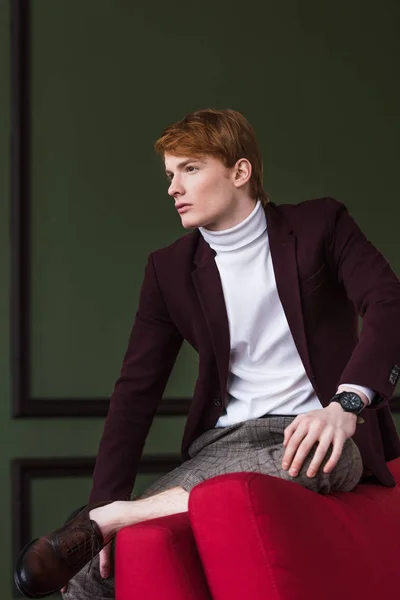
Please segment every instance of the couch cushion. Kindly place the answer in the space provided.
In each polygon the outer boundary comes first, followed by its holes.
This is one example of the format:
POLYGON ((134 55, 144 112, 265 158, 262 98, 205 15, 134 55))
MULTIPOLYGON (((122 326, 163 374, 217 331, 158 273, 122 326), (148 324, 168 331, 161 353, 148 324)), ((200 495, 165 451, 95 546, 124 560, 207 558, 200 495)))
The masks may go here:
MULTIPOLYGON (((197 545, 214 600, 240 599, 263 600, 369 600, 398 598, 400 594, 400 487, 388 488, 372 483, 358 485, 352 492, 321 495, 306 489, 297 484, 270 476, 252 473, 238 473, 219 476, 204 482, 193 489, 189 500, 189 514, 197 545)), ((388 463, 394 475, 400 481, 400 459, 388 463)))
POLYGON ((188 512, 150 520, 122 529, 117 535, 116 542, 115 565, 116 600, 211 600, 210 595, 189 523, 188 512))

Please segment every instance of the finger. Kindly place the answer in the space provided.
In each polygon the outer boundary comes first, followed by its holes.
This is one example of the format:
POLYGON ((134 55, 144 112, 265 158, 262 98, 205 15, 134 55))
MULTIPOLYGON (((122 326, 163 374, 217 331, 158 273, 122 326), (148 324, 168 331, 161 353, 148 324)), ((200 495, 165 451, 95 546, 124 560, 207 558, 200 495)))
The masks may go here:
POLYGON ((67 590, 67 585, 66 585, 62 588, 61 588, 60 592, 63 593, 65 593, 67 590))
POLYGON ((297 476, 301 469, 305 460, 309 455, 312 448, 318 440, 318 435, 313 432, 309 432, 307 436, 303 440, 299 446, 290 466, 289 473, 293 477, 297 476))
POLYGON ((103 562, 100 568, 100 574, 103 579, 109 578, 110 570, 108 562, 103 561, 103 562))
POLYGON ((330 447, 333 442, 333 434, 330 432, 326 432, 324 436, 320 438, 320 440, 310 464, 307 471, 307 477, 313 477, 317 473, 330 447))
POLYGON ((285 428, 284 433, 283 447, 284 446, 286 446, 290 440, 298 425, 298 421, 294 420, 289 426, 285 428))
POLYGON ((332 453, 328 461, 324 467, 323 470, 324 473, 330 473, 334 469, 338 462, 343 450, 344 443, 346 439, 339 435, 335 437, 332 453))
POLYGON ((282 467, 284 470, 288 469, 291 465, 293 458, 297 451, 299 445, 307 434, 308 432, 307 426, 300 424, 299 426, 292 436, 286 448, 282 461, 282 467))
POLYGON ((100 553, 100 574, 102 578, 108 578, 110 574, 110 544, 109 544, 103 548, 100 553))

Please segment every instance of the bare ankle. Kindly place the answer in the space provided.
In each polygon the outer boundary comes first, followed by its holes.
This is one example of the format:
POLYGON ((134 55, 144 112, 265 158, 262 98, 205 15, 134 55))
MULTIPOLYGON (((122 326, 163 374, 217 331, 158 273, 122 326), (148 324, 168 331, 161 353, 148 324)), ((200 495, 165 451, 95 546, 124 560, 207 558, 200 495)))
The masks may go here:
POLYGON ((124 527, 142 522, 148 520, 187 511, 189 494, 182 488, 176 487, 150 497, 133 501, 116 501, 107 505, 93 509, 90 513, 90 518, 95 521, 98 525, 105 541, 109 541, 118 531, 124 527))
POLYGON ((119 514, 121 511, 121 504, 125 504, 123 502, 117 501, 104 506, 98 507, 90 511, 89 516, 90 519, 95 521, 99 528, 103 536, 105 543, 112 539, 118 530, 119 514))

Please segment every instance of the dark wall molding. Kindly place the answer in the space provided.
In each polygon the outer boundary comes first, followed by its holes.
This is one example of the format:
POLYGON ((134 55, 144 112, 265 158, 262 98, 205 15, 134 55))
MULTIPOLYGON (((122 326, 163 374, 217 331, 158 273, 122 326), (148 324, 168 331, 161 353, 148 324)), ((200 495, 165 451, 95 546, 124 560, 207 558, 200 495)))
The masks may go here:
POLYGON ((11 208, 10 212, 11 218, 11 357, 13 416, 21 416, 28 395, 29 383, 25 377, 29 373, 28 346, 29 315, 27 309, 29 305, 29 281, 28 258, 30 240, 29 188, 30 175, 29 152, 30 141, 29 96, 30 81, 29 76, 29 2, 21 0, 10 0, 11 14, 11 208))
MULTIPOLYGON (((29 258, 30 238, 30 76, 30 2, 26 0, 10 0, 11 14, 11 119, 12 123, 11 146, 11 352, 12 418, 53 417, 106 417, 110 398, 39 398, 30 396, 30 262, 29 258)), ((165 398, 161 401, 157 415, 187 415, 190 398, 165 398)))
MULTIPOLYGON (((106 417, 109 404, 109 399, 105 398, 57 398, 52 399, 36 398, 32 398, 28 394, 14 397, 12 418, 39 418, 72 417, 106 417)), ((190 401, 190 398, 174 398, 170 397, 162 400, 156 414, 159 416, 182 416, 187 414, 190 401)), ((21 371, 20 376, 25 377, 24 373, 21 371)))
MULTIPOLYGON (((31 539, 31 480, 43 477, 48 478, 73 477, 91 477, 94 468, 95 460, 94 456, 86 458, 24 458, 14 459, 11 463, 11 477, 12 481, 11 490, 12 514, 12 547, 13 565, 15 565, 18 555, 24 547, 31 539)), ((137 474, 166 473, 180 465, 181 461, 179 455, 172 454, 156 455, 142 457, 137 474)), ((14 585, 14 596, 19 596, 19 593, 14 585)), ((71 511, 77 507, 71 507, 71 511)))

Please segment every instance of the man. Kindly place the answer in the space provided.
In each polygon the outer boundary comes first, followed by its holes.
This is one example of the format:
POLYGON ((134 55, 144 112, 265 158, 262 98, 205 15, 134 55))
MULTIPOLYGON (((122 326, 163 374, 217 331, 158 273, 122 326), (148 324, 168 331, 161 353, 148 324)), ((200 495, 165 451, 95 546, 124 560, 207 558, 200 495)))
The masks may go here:
MULTIPOLYGON (((95 467, 90 504, 82 518, 97 523, 99 548, 111 540, 121 527, 144 520, 187 510, 189 491, 198 483, 217 474, 238 471, 257 471, 290 480, 322 494, 334 490, 350 491, 366 476, 387 487, 395 484, 385 462, 400 455, 400 444, 388 405, 400 373, 400 282, 380 252, 365 237, 343 204, 329 197, 278 206, 270 201, 262 186, 262 162, 254 131, 242 114, 232 110, 200 110, 165 129, 155 148, 163 156, 169 185, 168 192, 181 217, 183 228, 195 230, 149 256, 140 296, 139 305, 119 379, 115 385, 95 467), (199 352, 199 372, 182 442, 182 465, 153 484, 139 499, 129 501, 146 437, 184 338, 199 352), (358 315, 363 318, 362 333, 358 333, 358 315), (117 501, 94 508, 95 502, 117 501)), ((114 598, 114 588, 110 573, 110 543, 100 552, 99 566, 85 567, 63 588, 65 599, 114 598)), ((74 521, 61 534, 73 537, 74 521)))

